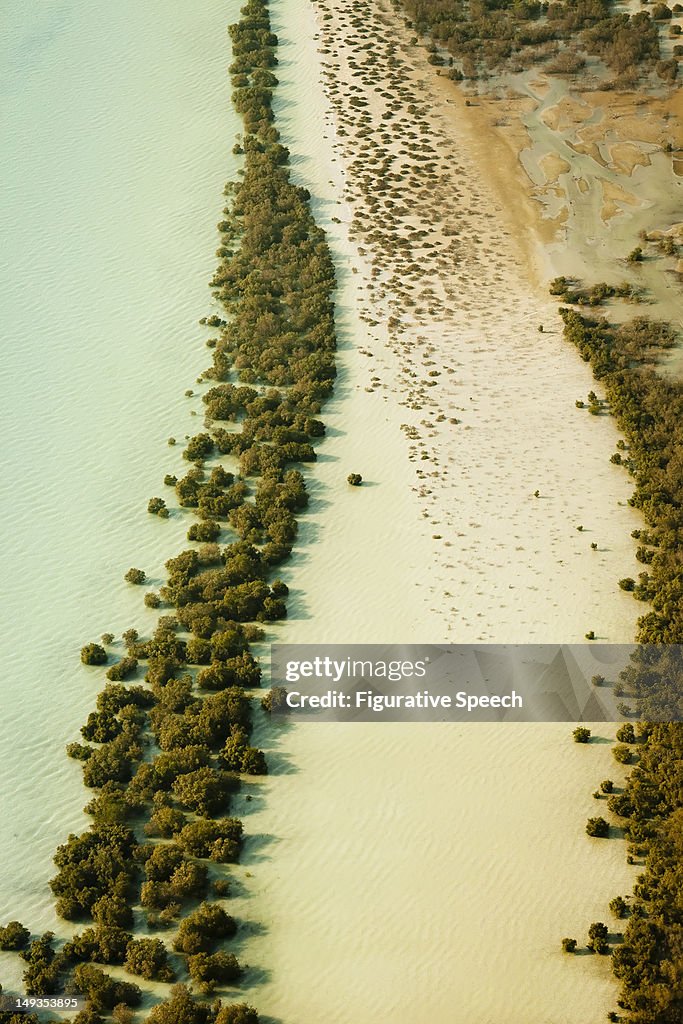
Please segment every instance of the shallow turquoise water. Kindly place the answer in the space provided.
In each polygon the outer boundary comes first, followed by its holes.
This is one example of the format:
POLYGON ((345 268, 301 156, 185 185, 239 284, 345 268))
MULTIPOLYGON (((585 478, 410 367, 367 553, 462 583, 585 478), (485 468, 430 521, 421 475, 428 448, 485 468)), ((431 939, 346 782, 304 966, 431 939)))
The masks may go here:
MULTIPOLYGON (((189 410, 200 406, 182 395, 209 361, 197 319, 211 310, 207 284, 213 269, 223 185, 235 168, 231 150, 237 125, 229 100, 227 24, 237 15, 237 2, 198 0, 194 3, 85 0, 5 0, 0 52, 1 149, 5 158, 0 205, 0 304, 3 326, 0 363, 3 454, 1 632, 0 815, 0 922, 18 916, 34 931, 55 925, 47 882, 55 845, 85 820, 80 811, 86 799, 78 766, 64 756, 64 745, 75 737, 102 679, 79 664, 78 650, 85 641, 152 620, 142 606, 142 591, 122 582, 127 567, 139 566, 158 579, 163 562, 182 542, 186 526, 180 517, 164 522, 146 514, 146 499, 163 491, 163 475, 180 464, 180 452, 165 445, 168 435, 183 436, 198 427, 189 410)), ((0 979, 8 983, 17 973, 3 956, 0 979)))

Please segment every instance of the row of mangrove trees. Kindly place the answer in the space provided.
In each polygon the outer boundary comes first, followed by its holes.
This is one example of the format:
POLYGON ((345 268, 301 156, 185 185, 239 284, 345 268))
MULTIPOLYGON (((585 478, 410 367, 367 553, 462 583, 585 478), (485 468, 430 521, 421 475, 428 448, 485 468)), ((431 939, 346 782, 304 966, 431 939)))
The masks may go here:
MULTIPOLYGON (((266 0, 247 0, 238 23, 231 26, 233 101, 245 128, 234 150, 244 157, 238 176, 225 187, 227 202, 220 224, 219 266, 211 284, 219 312, 201 321, 215 330, 207 342, 214 359, 203 375, 211 384, 204 394, 205 428, 184 447, 185 473, 165 477, 179 508, 172 515, 192 514, 187 548, 166 562, 167 578, 158 593, 147 592, 145 604, 163 609, 153 636, 143 637, 133 628, 122 635, 126 654, 114 660, 111 634, 83 646, 80 659, 106 673, 107 682, 69 755, 82 763, 84 783, 93 792, 86 808, 93 822, 82 835, 70 835, 54 856, 57 872, 51 883, 59 916, 81 928, 64 944, 49 932, 35 939, 15 920, 0 930, 0 948, 17 950, 25 962, 24 983, 26 994, 82 993, 88 1000, 73 1024, 97 1024, 110 1015, 123 1024, 144 996, 136 981, 109 976, 106 966, 122 967, 134 978, 179 984, 148 1015, 149 1024, 256 1024, 257 1012, 245 1004, 202 1001, 216 989, 237 985, 244 968, 224 947, 239 929, 226 901, 231 887, 226 866, 240 859, 244 825, 229 813, 242 776, 267 773, 265 754, 251 743, 253 689, 260 685, 261 669, 250 648, 264 638, 264 624, 286 617, 288 589, 276 572, 291 554, 308 496, 300 464, 316 460, 315 442, 325 434, 319 415, 335 379, 334 269, 325 236, 312 216, 309 193, 290 179, 289 154, 276 129, 273 105, 278 51, 266 0)), ((166 500, 153 498, 148 511, 168 518, 166 500)), ((143 570, 129 570, 127 580, 144 584, 143 570)))
POLYGON ((618 460, 631 474, 635 483, 631 504, 641 510, 647 527, 636 531, 641 562, 646 566, 638 581, 621 581, 622 587, 650 604, 651 609, 639 619, 637 640, 642 643, 624 677, 628 695, 634 698, 640 722, 635 731, 630 726, 628 762, 635 761, 622 791, 607 797, 608 806, 625 830, 631 863, 642 858, 643 868, 631 897, 616 897, 610 905, 617 917, 626 919, 623 933, 611 957, 613 972, 621 984, 617 1011, 611 1011, 609 1018, 636 1024, 675 1024, 683 1018, 683 731, 681 705, 683 672, 679 645, 683 644, 683 384, 656 370, 657 356, 674 341, 669 326, 641 319, 619 326, 587 318, 574 310, 562 308, 566 337, 591 365, 626 441, 618 460))

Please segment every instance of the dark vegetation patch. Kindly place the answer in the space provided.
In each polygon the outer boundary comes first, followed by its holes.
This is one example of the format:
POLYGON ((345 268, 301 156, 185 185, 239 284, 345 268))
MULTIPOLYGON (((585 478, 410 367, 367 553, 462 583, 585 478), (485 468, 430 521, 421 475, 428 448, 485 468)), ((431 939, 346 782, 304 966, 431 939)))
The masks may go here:
POLYGON ((430 38, 430 62, 434 64, 450 63, 452 78, 478 79, 496 70, 523 71, 534 63, 545 64, 548 72, 554 74, 576 74, 584 67, 586 54, 599 57, 615 76, 613 84, 628 88, 655 70, 663 79, 676 74, 676 68, 659 68, 660 52, 656 18, 664 17, 659 7, 651 12, 639 11, 631 15, 617 11, 610 0, 566 0, 542 4, 533 0, 397 0, 406 12, 407 26, 430 38), (439 53, 444 50, 451 56, 445 60, 439 53))

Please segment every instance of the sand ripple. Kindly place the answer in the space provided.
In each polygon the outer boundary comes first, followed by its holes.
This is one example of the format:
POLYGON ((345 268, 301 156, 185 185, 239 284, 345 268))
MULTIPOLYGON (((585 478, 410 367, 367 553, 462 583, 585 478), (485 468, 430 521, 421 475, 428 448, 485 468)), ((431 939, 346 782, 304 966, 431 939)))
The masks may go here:
MULTIPOLYGON (((6 163, 2 197, 2 279, 3 337, 1 362, 3 459, 2 718, 3 781, 0 787, 0 920, 19 916, 34 930, 55 926, 47 881, 56 842, 85 822, 80 809, 86 798, 78 767, 64 756, 64 745, 76 737, 102 678, 78 664, 80 643, 153 619, 142 607, 142 592, 123 583, 125 569, 137 564, 158 579, 165 559, 182 543, 186 527, 180 514, 164 522, 145 515, 146 499, 162 491, 163 474, 179 468, 179 451, 166 447, 166 437, 195 431, 197 401, 182 397, 204 365, 197 319, 210 309, 207 282, 213 272, 222 186, 231 172, 232 118, 227 77, 226 25, 231 13, 217 0, 186 5, 86 2, 23 4, 11 0, 4 8, 2 93, 7 114, 1 134, 6 163)), ((9 982, 17 967, 2 962, 3 982, 9 982)))

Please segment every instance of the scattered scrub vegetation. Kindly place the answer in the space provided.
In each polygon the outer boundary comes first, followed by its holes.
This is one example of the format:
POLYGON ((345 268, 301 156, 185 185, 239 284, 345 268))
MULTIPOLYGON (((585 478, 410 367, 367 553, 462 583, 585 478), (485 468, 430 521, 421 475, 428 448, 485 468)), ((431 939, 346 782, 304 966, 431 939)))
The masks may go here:
POLYGON ((581 287, 577 282, 562 276, 554 279, 550 284, 550 294, 568 303, 583 306, 602 306, 608 298, 621 298, 636 302, 641 301, 641 292, 627 281, 619 285, 610 285, 604 282, 588 287, 581 287))
POLYGON ((533 0, 440 0, 401 0, 407 15, 406 24, 424 37, 429 37, 430 62, 438 65, 445 62, 439 52, 439 47, 451 54, 448 63, 457 62, 450 72, 454 79, 477 79, 494 70, 524 71, 532 63, 543 63, 550 74, 574 75, 584 69, 586 54, 600 57, 614 75, 618 84, 631 85, 654 70, 660 56, 658 32, 655 20, 666 16, 661 8, 669 9, 662 3, 651 12, 639 11, 631 15, 616 11, 609 0, 567 0, 563 2, 540 3, 533 0))

